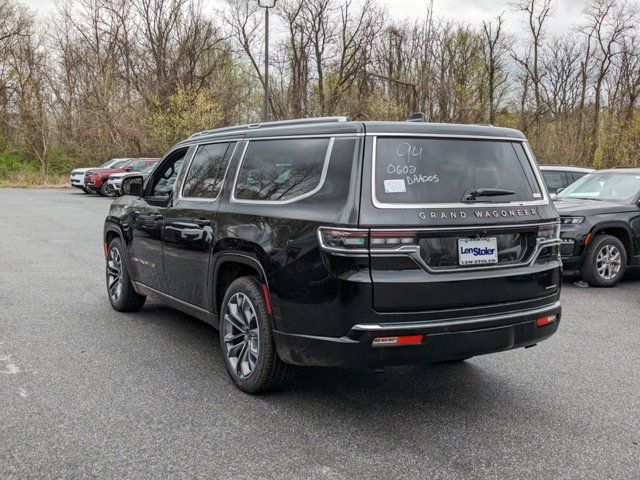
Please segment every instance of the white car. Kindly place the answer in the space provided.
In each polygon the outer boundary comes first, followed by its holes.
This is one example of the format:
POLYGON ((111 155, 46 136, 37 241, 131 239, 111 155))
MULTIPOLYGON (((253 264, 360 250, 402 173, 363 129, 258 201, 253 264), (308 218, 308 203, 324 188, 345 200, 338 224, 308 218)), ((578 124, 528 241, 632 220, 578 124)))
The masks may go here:
MULTIPOLYGON (((78 168, 71 171, 70 176, 70 182, 71 186, 77 188, 82 189, 86 193, 92 193, 89 189, 85 188, 85 173, 89 170, 97 167, 90 167, 88 168, 78 168)), ((96 168, 117 168, 124 165, 131 159, 127 158, 116 158, 111 160, 96 168)))
POLYGON ((150 172, 154 169, 158 162, 155 161, 146 167, 139 171, 125 172, 116 173, 109 175, 107 182, 107 191, 114 193, 117 197, 122 195, 121 188, 123 179, 128 176, 135 176, 142 175, 145 181, 150 172))

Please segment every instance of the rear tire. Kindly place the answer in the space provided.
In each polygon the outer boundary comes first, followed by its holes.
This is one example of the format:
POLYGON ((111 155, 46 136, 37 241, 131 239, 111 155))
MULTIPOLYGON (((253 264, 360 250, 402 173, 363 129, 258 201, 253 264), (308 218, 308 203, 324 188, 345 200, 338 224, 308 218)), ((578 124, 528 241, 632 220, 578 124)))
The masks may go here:
POLYGON ((273 336, 273 319, 268 310, 261 284, 254 277, 242 277, 231 283, 227 290, 222 304, 219 330, 221 352, 231 380, 243 392, 257 394, 283 387, 291 381, 295 368, 281 361, 277 353, 273 336))
POLYGON ((113 308, 118 311, 127 312, 137 311, 141 309, 146 301, 146 297, 137 293, 133 288, 126 265, 123 244, 119 238, 115 238, 108 245, 106 264, 106 273, 107 291, 110 302, 113 308))
POLYGON ((622 279, 625 273, 627 264, 627 254, 623 243, 616 237, 609 235, 597 235, 589 245, 587 254, 581 272, 583 280, 592 286, 601 287, 613 287, 622 279))

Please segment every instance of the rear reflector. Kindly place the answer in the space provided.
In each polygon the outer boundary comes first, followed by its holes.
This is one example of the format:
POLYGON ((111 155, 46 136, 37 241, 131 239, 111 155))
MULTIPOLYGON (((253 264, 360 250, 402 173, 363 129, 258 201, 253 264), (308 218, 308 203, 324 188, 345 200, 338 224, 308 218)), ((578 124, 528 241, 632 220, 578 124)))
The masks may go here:
POLYGON ((424 335, 407 335, 403 336, 381 337, 373 338, 372 346, 385 346, 408 345, 417 345, 421 343, 423 339, 424 335))
POLYGON ((547 325, 556 321, 557 319, 557 315, 553 314, 555 315, 551 315, 543 317, 537 319, 536 323, 538 327, 541 327, 547 325))

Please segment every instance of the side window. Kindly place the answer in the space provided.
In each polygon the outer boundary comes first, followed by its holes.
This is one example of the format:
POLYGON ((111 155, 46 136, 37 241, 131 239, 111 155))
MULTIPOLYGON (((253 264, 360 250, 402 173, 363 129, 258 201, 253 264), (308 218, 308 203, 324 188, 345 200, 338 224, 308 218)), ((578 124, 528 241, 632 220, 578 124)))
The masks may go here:
POLYGON ((184 158, 189 148, 185 148, 174 152, 173 152, 170 158, 154 172, 153 179, 154 183, 150 191, 151 197, 169 197, 172 192, 177 177, 183 163, 184 158))
POLYGON ((229 159, 226 154, 231 143, 225 142, 199 146, 190 164, 189 169, 186 175, 182 192, 182 196, 186 198, 204 198, 215 199, 219 195, 226 170, 226 165, 229 159))
POLYGON ((326 138, 302 138, 298 139, 270 140, 253 141, 249 143, 240 167, 235 188, 235 198, 239 200, 260 201, 276 201, 281 202, 290 201, 311 195, 320 188, 330 153, 330 147, 333 143, 332 139, 326 138))
POLYGON ((139 171, 145 167, 146 165, 146 161, 144 160, 139 160, 135 162, 134 162, 130 165, 134 170, 139 171))
POLYGON ((558 190, 567 186, 567 183, 565 179, 564 173, 559 171, 552 171, 548 170, 542 172, 544 180, 550 193, 557 193, 558 190))

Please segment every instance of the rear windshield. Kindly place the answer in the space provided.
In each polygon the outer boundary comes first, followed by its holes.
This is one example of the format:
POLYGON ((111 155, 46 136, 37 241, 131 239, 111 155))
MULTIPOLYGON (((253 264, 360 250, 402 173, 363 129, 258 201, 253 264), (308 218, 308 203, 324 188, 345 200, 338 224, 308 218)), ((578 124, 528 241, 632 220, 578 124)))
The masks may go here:
POLYGON ((535 175, 520 142, 484 140, 385 137, 377 139, 375 165, 375 196, 381 204, 412 204, 459 203, 471 193, 480 189, 491 190, 491 196, 477 195, 474 201, 504 203, 539 200, 543 197, 535 175))

